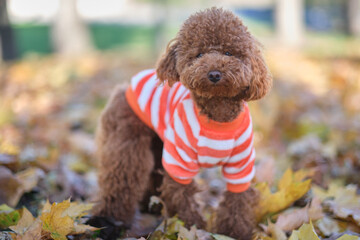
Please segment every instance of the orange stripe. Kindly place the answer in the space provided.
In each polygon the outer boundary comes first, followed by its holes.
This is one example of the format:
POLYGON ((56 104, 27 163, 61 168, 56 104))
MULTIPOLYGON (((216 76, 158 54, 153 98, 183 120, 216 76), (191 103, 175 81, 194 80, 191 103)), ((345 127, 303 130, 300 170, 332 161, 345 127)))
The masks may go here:
POLYGON ((175 142, 176 146, 177 146, 186 152, 189 157, 195 160, 197 159, 197 155, 195 151, 194 151, 184 143, 182 139, 175 133, 174 136, 175 134, 175 142))
POLYGON ((182 184, 186 185, 191 183, 192 181, 192 179, 180 179, 173 176, 169 174, 170 177, 175 181, 181 184, 182 184))
POLYGON ((135 95, 138 96, 140 95, 143 89, 143 87, 148 80, 156 73, 154 72, 152 73, 151 73, 142 78, 138 83, 135 90, 134 91, 135 95))
POLYGON ((245 177, 250 174, 252 170, 254 165, 254 160, 251 164, 250 162, 249 165, 244 169, 238 173, 234 174, 230 174, 225 172, 224 169, 222 170, 223 174, 224 177, 230 179, 240 179, 245 177))
POLYGON ((251 150, 249 155, 248 156, 244 158, 239 160, 239 161, 232 163, 227 163, 226 166, 228 167, 232 167, 239 168, 243 166, 247 161, 249 161, 250 158, 253 152, 254 148, 251 149, 253 150, 251 150))
POLYGON ((221 161, 216 164, 202 163, 198 163, 199 167, 204 168, 211 168, 217 166, 223 166, 225 163, 221 161))
POLYGON ((246 191, 250 186, 250 181, 249 183, 239 184, 233 184, 227 183, 227 190, 234 193, 240 193, 246 191))
POLYGON ((159 122, 157 131, 159 136, 163 136, 161 137, 163 140, 164 136, 165 124, 168 124, 166 123, 165 122, 165 116, 167 109, 166 104, 167 106, 167 100, 169 92, 169 87, 166 85, 164 85, 160 99, 159 114, 159 122))
MULTIPOLYGON (((178 109, 178 114, 181 121, 185 130, 185 133, 189 141, 193 148, 197 148, 198 139, 196 139, 192 132, 191 127, 187 119, 185 110, 183 104, 181 104, 178 109)), ((194 119, 195 121, 197 120, 195 119, 194 119)))
POLYGON ((206 147, 198 147, 198 155, 201 156, 208 156, 213 157, 222 158, 226 157, 230 155, 232 151, 232 149, 226 150, 217 150, 212 148, 206 147))
POLYGON ((174 114, 175 110, 176 109, 174 104, 173 103, 174 98, 176 94, 176 93, 180 87, 181 84, 179 83, 177 83, 177 85, 172 87, 173 89, 174 90, 170 92, 172 93, 170 100, 167 104, 169 104, 170 114, 171 118, 174 114))
POLYGON ((149 116, 151 120, 151 104, 153 100, 153 95, 154 97, 155 92, 157 89, 157 87, 156 87, 154 88, 153 88, 148 101, 147 102, 145 107, 145 111, 144 111, 147 117, 148 116, 149 116))
POLYGON ((191 169, 192 170, 196 170, 198 169, 198 165, 194 162, 187 162, 182 159, 176 150, 175 146, 169 141, 166 141, 166 143, 164 145, 165 150, 179 163, 187 168, 191 169))
POLYGON ((128 103, 136 115, 149 127, 154 130, 149 117, 142 111, 141 110, 138 104, 136 96, 131 87, 129 87, 126 92, 126 98, 128 103))
POLYGON ((231 156, 233 156, 244 151, 246 149, 251 145, 253 137, 253 133, 251 133, 250 137, 242 144, 234 148, 231 154, 231 156))
POLYGON ((173 176, 176 177, 181 177, 192 178, 198 173, 196 172, 190 172, 177 165, 171 164, 166 163, 163 157, 162 162, 163 166, 165 170, 166 170, 168 174, 173 176))

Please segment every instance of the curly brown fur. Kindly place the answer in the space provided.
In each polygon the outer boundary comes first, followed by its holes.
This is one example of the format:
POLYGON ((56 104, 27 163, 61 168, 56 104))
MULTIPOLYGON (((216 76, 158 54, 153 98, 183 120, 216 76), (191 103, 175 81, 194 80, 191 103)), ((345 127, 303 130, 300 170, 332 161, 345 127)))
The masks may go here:
POLYGON ((243 107, 242 95, 238 95, 234 97, 230 98, 222 97, 215 97, 209 98, 198 96, 192 93, 192 97, 200 110, 200 114, 204 114, 209 118, 216 121, 221 122, 229 122, 235 119, 239 114, 242 111, 243 107))
POLYGON ((193 182, 187 185, 181 184, 176 182, 167 174, 165 174, 161 188, 161 195, 160 195, 166 206, 169 214, 171 216, 178 214, 179 218, 183 220, 188 228, 189 226, 195 225, 199 228, 203 228, 206 226, 204 221, 199 212, 199 207, 194 198, 194 194, 200 191, 195 183, 193 182))
MULTIPOLYGON (((190 90, 192 98, 202 114, 215 121, 222 122, 229 122, 236 118, 242 110, 244 102, 261 98, 268 92, 271 86, 272 79, 261 53, 261 46, 251 35, 238 17, 228 11, 216 8, 212 8, 190 16, 185 22, 174 40, 170 42, 165 53, 157 64, 157 75, 162 82, 167 81, 170 87, 178 80, 190 90), (211 80, 209 75, 213 71, 220 72, 221 78, 216 82, 211 80)), ((154 176, 154 169, 161 159, 155 152, 159 151, 160 146, 154 146, 155 133, 137 118, 128 105, 125 99, 124 91, 117 89, 102 117, 98 135, 99 157, 101 161, 99 176, 100 200, 95 214, 113 217, 130 225, 137 207, 141 200, 147 201, 149 194, 155 193, 154 182, 159 182, 159 176, 154 176)), ((256 197, 252 189, 242 193, 226 193, 224 202, 220 206, 217 216, 217 231, 238 238, 249 239, 254 225, 254 215, 251 203, 256 203, 256 197)), ((170 215, 178 213, 180 218, 184 220, 188 226, 194 224, 201 228, 205 225, 197 210, 197 205, 194 199, 194 195, 198 190, 195 183, 184 185, 177 183, 166 174, 161 189, 161 196, 168 208, 170 215)))
POLYGON ((99 178, 100 200, 95 210, 94 215, 112 217, 130 226, 139 203, 142 199, 148 188, 152 185, 150 175, 154 167, 154 160, 153 153, 151 149, 152 143, 155 133, 144 124, 133 112, 126 101, 124 89, 118 88, 115 91, 101 118, 100 125, 98 129, 97 136, 98 155, 101 160, 99 168, 99 178))
POLYGON ((216 227, 216 232, 228 235, 228 236, 243 240, 248 240, 252 239, 252 232, 256 224, 254 209, 258 201, 258 193, 253 189, 251 188, 246 191, 242 193, 236 193, 226 192, 224 201, 221 204, 217 212, 216 227))
MULTIPOLYGON (((272 79, 263 58, 260 50, 261 46, 252 36, 239 18, 230 12, 222 9, 212 8, 193 15, 185 22, 176 37, 168 48, 165 54, 158 63, 157 73, 161 81, 166 81, 169 77, 171 85, 175 81, 179 81, 191 91, 194 96, 211 99, 220 97, 227 98, 232 98, 236 96, 241 96, 242 100, 249 101, 261 98, 270 90, 272 79), (221 72, 223 78, 218 82, 214 83, 208 80, 208 73, 214 70, 221 72)), ((229 112, 234 107, 230 105, 238 105, 238 101, 229 102, 229 112)), ((198 106, 202 110, 204 106, 200 104, 194 99, 198 106)))

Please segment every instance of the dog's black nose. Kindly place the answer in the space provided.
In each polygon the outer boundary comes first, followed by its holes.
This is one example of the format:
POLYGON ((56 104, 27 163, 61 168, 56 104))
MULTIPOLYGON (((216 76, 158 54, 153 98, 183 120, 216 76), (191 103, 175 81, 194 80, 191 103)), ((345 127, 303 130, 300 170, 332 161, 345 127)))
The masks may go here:
POLYGON ((221 72, 217 71, 210 71, 208 74, 208 79, 214 83, 219 82, 217 81, 221 80, 222 75, 221 72))

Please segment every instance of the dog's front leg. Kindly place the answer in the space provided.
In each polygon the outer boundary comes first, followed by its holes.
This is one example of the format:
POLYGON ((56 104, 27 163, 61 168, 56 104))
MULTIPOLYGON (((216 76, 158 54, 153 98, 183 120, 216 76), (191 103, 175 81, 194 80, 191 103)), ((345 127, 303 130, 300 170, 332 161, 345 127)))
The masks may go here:
POLYGON ((161 188, 161 197, 165 204, 167 208, 168 214, 171 216, 178 214, 178 217, 185 222, 186 226, 189 227, 195 224, 199 228, 205 228, 206 224, 201 215, 199 211, 199 207, 194 198, 194 194, 200 191, 198 187, 194 181, 189 184, 182 184, 178 183, 171 178, 166 172, 164 178, 161 188))
POLYGON ((227 191, 225 194, 225 200, 221 203, 217 212, 216 227, 216 233, 224 234, 237 239, 246 240, 250 240, 252 237, 252 231, 256 225, 254 208, 258 200, 258 195, 256 190, 250 188, 246 191, 241 193, 234 193, 227 191))

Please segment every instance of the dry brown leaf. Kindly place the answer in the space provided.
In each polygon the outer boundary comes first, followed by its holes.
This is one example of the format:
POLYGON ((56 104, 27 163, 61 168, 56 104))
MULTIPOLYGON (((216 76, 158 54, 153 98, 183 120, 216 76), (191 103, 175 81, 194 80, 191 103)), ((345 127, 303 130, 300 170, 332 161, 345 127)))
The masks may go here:
POLYGON ((313 187, 314 195, 318 196, 324 200, 324 202, 337 217, 344 219, 351 217, 356 224, 360 227, 360 197, 357 193, 357 189, 356 185, 349 185, 345 187, 339 186, 335 184, 331 184, 327 191, 320 188, 316 186, 313 187), (327 199, 331 197, 334 199, 327 199))
POLYGON ((15 232, 20 235, 24 235, 24 234, 35 221, 35 219, 31 213, 25 208, 23 208, 22 212, 22 216, 21 218, 15 226, 10 226, 9 228, 15 232))
POLYGON ((278 227, 284 231, 291 231, 300 227, 303 223, 307 223, 311 220, 316 220, 321 218, 324 216, 322 212, 321 202, 320 200, 316 198, 312 200, 311 204, 304 207, 304 208, 292 210, 290 212, 286 212, 282 214, 280 214, 275 224, 278 227))
POLYGON ((22 240, 29 240, 38 239, 42 239, 43 232, 42 231, 42 224, 40 220, 38 218, 30 227, 25 233, 22 238, 22 240))
POLYGON ((22 185, 21 184, 23 192, 28 192, 32 190, 33 188, 37 186, 39 180, 45 176, 45 175, 44 171, 39 168, 36 168, 32 167, 20 172, 19 172, 16 174, 17 178, 21 181, 22 185))
POLYGON ((12 207, 14 207, 18 202, 20 198, 23 193, 22 184, 20 180, 7 168, 3 166, 0 166, 0 203, 5 203, 12 207))
POLYGON ((271 235, 272 239, 277 240, 287 240, 287 238, 285 232, 278 226, 277 225, 270 222, 268 222, 267 230, 266 228, 267 233, 271 235))

